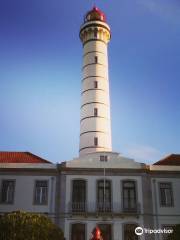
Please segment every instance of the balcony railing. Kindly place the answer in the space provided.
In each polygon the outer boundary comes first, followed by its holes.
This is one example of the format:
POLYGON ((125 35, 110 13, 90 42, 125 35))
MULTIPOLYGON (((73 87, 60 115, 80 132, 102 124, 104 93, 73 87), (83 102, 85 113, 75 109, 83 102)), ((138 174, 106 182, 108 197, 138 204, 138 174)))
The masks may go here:
POLYGON ((111 202, 98 202, 96 206, 96 211, 99 212, 111 212, 112 209, 111 202))
POLYGON ((86 212, 86 203, 84 202, 72 202, 70 205, 70 210, 73 212, 86 212))
POLYGON ((108 202, 104 202, 106 203, 101 202, 97 203, 89 202, 69 202, 68 207, 68 212, 74 214, 84 213, 95 214, 99 213, 99 214, 103 213, 118 214, 140 214, 140 207, 141 209, 140 203, 135 203, 132 205, 127 206, 120 203, 112 202, 114 203, 108 202))
POLYGON ((133 207, 128 206, 130 207, 122 207, 122 212, 127 213, 139 213, 140 211, 140 204, 137 204, 133 207))

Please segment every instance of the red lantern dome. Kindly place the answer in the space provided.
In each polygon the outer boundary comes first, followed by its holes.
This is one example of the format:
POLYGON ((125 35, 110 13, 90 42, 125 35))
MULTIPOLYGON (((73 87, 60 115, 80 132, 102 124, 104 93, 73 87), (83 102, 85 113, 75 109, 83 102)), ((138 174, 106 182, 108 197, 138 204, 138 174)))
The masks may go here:
POLYGON ((84 22, 91 21, 97 21, 95 20, 100 21, 106 22, 106 17, 104 13, 99 9, 97 7, 93 7, 93 9, 89 11, 86 15, 84 20, 86 21, 84 22))

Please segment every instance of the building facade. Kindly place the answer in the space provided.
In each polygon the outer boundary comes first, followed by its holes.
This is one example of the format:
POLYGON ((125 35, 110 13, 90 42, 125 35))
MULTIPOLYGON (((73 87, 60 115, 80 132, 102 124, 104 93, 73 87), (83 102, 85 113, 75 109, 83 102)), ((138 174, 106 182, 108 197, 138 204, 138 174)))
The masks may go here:
POLYGON ((144 233, 138 236, 135 232, 136 226, 145 229, 171 229, 175 225, 180 223, 180 195, 179 191, 180 181, 180 155, 173 154, 152 165, 137 162, 112 151, 111 134, 110 107, 107 46, 111 37, 110 28, 106 21, 105 14, 95 7, 85 15, 84 22, 80 29, 80 38, 83 44, 82 91, 80 131, 80 142, 79 157, 59 164, 54 164, 28 152, 0 152, 0 214, 20 210, 45 214, 64 231, 65 240, 89 240, 94 227, 99 226, 104 240, 162 240, 167 238, 168 233, 144 233))
POLYGON ((138 237, 135 233, 135 228, 139 226, 148 229, 172 229, 172 227, 180 222, 180 208, 179 201, 180 195, 178 191, 178 187, 180 182, 180 155, 170 156, 166 158, 178 159, 175 165, 167 165, 166 160, 164 164, 158 163, 155 165, 146 165, 124 157, 117 153, 101 152, 97 152, 81 157, 65 163, 62 167, 61 171, 62 185, 65 186, 65 196, 61 197, 64 213, 64 232, 67 239, 90 239, 91 233, 94 227, 98 225, 102 231, 103 239, 107 240, 152 239, 166 239, 169 233, 159 234, 144 234, 138 237), (102 161, 105 157, 108 161, 102 161))
POLYGON ((107 152, 101 152, 88 154, 70 161, 55 165, 30 153, 7 152, 0 152, 0 213, 2 214, 18 210, 44 214, 51 218, 64 232, 65 239, 74 240, 79 239, 86 240, 90 239, 93 228, 98 225, 102 232, 104 240, 127 240, 131 239, 154 240, 164 240, 168 235, 167 233, 161 234, 149 234, 145 233, 138 237, 135 233, 135 228, 139 226, 148 229, 172 229, 172 227, 180 222, 180 196, 179 192, 180 176, 180 155, 171 155, 164 159, 152 165, 146 165, 124 157, 117 153, 107 152))
POLYGON ((55 194, 57 174, 57 170, 56 166, 50 162, 28 152, 0 152, 0 212, 1 214, 17 210, 39 213, 45 214, 49 216, 55 221, 55 194))

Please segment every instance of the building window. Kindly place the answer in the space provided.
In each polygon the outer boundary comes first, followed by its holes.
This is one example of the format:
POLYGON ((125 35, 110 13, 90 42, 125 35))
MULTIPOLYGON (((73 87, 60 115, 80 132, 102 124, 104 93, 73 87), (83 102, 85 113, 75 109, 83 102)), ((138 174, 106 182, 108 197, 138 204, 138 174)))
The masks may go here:
POLYGON ((97 117, 98 115, 98 108, 94 108, 94 116, 97 117))
POLYGON ((73 180, 72 187, 72 211, 76 212, 80 212, 85 211, 86 197, 86 184, 85 180, 73 180))
POLYGON ((43 180, 41 181, 39 180, 35 182, 35 189, 34 204, 43 204, 41 205, 47 204, 48 200, 48 182, 47 180, 43 180))
POLYGON ((15 184, 15 180, 3 180, 2 183, 2 191, 1 195, 2 197, 1 199, 2 203, 12 204, 14 201, 15 184))
POLYGON ((97 146, 98 146, 98 138, 96 136, 94 139, 94 145, 97 146))
POLYGON ((76 224, 72 224, 71 227, 71 240, 85 240, 85 224, 82 224, 78 223, 76 224))
POLYGON ((98 57, 96 56, 94 57, 95 63, 98 63, 98 57))
POLYGON ((99 180, 97 184, 98 184, 97 189, 97 207, 98 211, 102 211, 103 213, 103 211, 108 212, 106 211, 111 211, 111 182, 107 180, 103 181, 105 180, 99 180))
POLYGON ((106 155, 100 155, 100 161, 103 162, 107 162, 108 160, 108 156, 106 155))
POLYGON ((98 224, 98 226, 101 232, 102 238, 104 240, 112 240, 112 228, 111 224, 98 224))
POLYGON ((159 184, 160 190, 160 205, 164 207, 169 207, 173 206, 173 196, 172 187, 171 183, 167 183, 163 182, 165 183, 161 183, 159 184))
POLYGON ((94 88, 98 88, 98 82, 96 81, 94 81, 94 88))
POLYGON ((125 224, 124 227, 124 240, 138 240, 138 237, 135 233, 135 228, 138 226, 135 224, 125 224))
POLYGON ((123 181, 123 210, 126 211, 133 211, 137 210, 136 192, 136 186, 134 181, 123 181))

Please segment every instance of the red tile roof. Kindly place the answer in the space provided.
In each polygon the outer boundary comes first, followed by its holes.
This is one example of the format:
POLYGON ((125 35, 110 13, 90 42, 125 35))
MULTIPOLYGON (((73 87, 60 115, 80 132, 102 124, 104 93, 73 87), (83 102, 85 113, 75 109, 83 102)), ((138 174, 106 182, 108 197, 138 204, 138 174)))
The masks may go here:
POLYGON ((47 163, 51 164, 52 163, 35 155, 29 152, 0 152, 0 163, 47 163))
POLYGON ((180 166, 180 154, 172 154, 159 161, 153 164, 154 165, 169 165, 176 166, 180 166))

